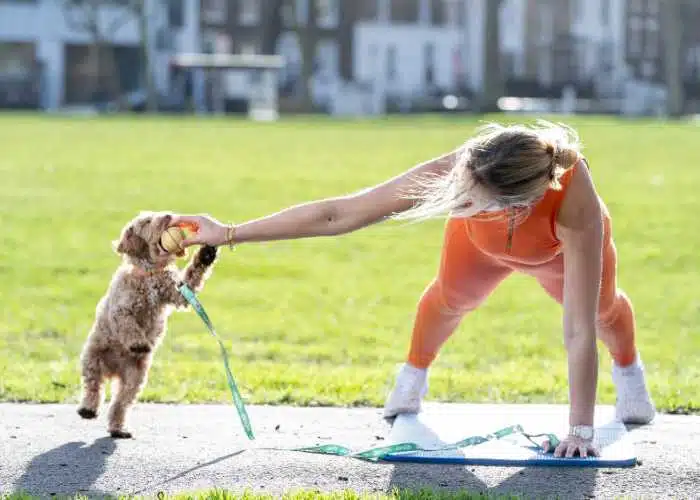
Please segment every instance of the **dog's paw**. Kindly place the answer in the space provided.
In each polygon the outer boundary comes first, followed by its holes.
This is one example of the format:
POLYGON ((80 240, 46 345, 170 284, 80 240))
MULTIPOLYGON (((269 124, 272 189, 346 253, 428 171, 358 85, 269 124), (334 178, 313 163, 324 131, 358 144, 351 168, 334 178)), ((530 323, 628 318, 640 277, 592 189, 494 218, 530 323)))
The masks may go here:
POLYGON ((131 353, 135 354, 140 355, 148 354, 151 350, 151 346, 146 343, 138 343, 131 345, 129 349, 131 353))
POLYGON ((198 262, 204 266, 208 266, 212 264, 215 260, 217 255, 217 247, 208 245, 205 245, 199 250, 198 255, 198 262))
POLYGON ((97 417, 97 413, 95 410, 83 407, 80 407, 77 411, 78 415, 84 419, 93 419, 97 417))
POLYGON ((115 439, 130 439, 133 437, 131 433, 127 431, 123 430, 111 430, 110 432, 110 436, 115 439))

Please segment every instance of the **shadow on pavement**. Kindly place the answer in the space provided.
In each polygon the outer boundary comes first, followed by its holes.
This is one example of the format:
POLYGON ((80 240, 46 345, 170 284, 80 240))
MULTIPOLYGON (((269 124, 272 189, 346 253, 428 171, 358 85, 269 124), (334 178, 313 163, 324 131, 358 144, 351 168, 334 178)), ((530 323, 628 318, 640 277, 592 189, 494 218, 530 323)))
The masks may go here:
POLYGON ((24 472, 14 485, 16 493, 23 492, 36 495, 67 494, 80 494, 96 496, 100 496, 104 493, 93 489, 95 483, 105 470, 107 458, 116 451, 116 443, 110 436, 95 440, 90 446, 85 446, 85 442, 70 442, 35 456, 27 466, 24 472))
POLYGON ((489 493, 499 495, 515 495, 529 497, 590 498, 594 496, 598 470, 593 468, 566 469, 562 468, 542 467, 512 468, 514 473, 498 484, 490 487, 472 472, 475 467, 460 465, 419 464, 395 463, 387 491, 390 492, 394 489, 421 489, 468 492, 476 494, 481 493, 489 493))
POLYGON ((240 450, 220 457, 216 458, 205 463, 200 464, 185 470, 158 483, 154 484, 150 484, 139 490, 129 493, 132 495, 139 495, 150 489, 154 488, 157 486, 163 486, 187 475, 199 469, 205 468, 241 454, 246 450, 240 450))

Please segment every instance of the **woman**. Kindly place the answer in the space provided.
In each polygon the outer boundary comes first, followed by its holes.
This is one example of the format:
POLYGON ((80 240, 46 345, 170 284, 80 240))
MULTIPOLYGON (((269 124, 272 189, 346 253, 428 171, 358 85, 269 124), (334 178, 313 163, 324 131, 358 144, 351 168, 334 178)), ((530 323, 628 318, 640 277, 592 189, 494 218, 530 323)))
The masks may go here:
POLYGON ((577 134, 570 128, 544 124, 538 127, 488 125, 456 150, 416 166, 394 178, 359 193, 297 205, 268 216, 236 225, 225 225, 208 216, 179 216, 172 224, 190 223, 198 227, 196 234, 184 242, 185 246, 196 244, 221 245, 346 234, 391 217, 417 219, 448 215, 439 271, 422 295, 417 310, 408 355, 385 405, 385 417, 419 412, 428 387, 427 371, 440 349, 467 313, 476 309, 507 276, 517 271, 534 277, 550 296, 564 307, 563 329, 568 358, 570 390, 569 434, 554 449, 555 456, 599 454, 592 442, 598 367, 596 334, 605 345, 614 359, 612 376, 617 392, 616 417, 626 423, 648 423, 654 418, 655 408, 647 389, 643 365, 635 345, 635 319, 630 299, 617 286, 617 260, 609 213, 594 187, 585 157, 580 154, 577 134))

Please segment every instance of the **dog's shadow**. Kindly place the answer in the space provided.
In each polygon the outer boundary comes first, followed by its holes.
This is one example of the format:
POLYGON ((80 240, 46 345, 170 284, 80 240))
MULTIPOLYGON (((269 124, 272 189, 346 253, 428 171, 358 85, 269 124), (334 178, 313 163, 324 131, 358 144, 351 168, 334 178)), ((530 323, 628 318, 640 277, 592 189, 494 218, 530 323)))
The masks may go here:
POLYGON ((80 494, 100 496, 104 493, 94 489, 94 485, 105 470, 107 458, 116 451, 116 443, 111 437, 105 437, 96 440, 87 447, 84 442, 70 442, 35 456, 27 466, 23 474, 19 477, 14 486, 16 492, 20 493, 44 495, 48 494, 69 495, 80 494))

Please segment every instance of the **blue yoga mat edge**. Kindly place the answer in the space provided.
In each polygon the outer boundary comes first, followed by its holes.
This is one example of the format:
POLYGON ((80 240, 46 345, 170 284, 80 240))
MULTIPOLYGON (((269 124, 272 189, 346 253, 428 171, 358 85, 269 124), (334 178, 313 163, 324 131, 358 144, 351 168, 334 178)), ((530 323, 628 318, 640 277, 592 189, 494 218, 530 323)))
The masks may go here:
POLYGON ((487 466, 524 467, 577 467, 600 468, 628 468, 636 466, 637 462, 636 458, 616 460, 596 459, 567 458, 515 459, 501 459, 479 458, 467 457, 463 458, 441 457, 426 457, 399 455, 385 455, 382 460, 388 462, 414 463, 421 464, 441 464, 487 466))

